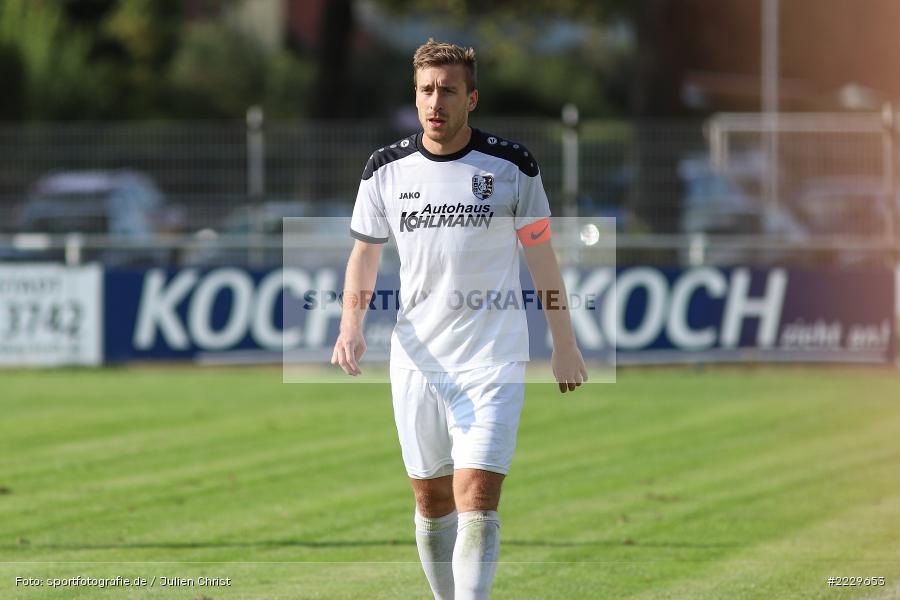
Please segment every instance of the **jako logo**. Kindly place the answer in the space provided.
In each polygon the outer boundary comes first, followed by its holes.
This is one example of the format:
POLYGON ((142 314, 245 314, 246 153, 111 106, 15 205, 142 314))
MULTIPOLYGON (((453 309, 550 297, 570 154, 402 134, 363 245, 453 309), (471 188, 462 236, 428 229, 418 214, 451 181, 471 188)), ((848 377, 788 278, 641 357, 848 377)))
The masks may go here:
POLYGON ((420 197, 420 192, 401 192, 399 198, 400 199, 419 199, 420 197))
POLYGON ((321 310, 306 313, 302 330, 296 323, 282 329, 276 325, 276 310, 283 293, 299 298, 312 289, 333 290, 338 284, 338 270, 323 268, 313 274, 297 269, 277 269, 265 275, 257 284, 245 270, 231 268, 221 268, 202 274, 196 269, 181 270, 167 282, 165 272, 157 268, 145 274, 133 338, 134 349, 151 351, 159 338, 172 350, 189 350, 192 346, 204 350, 226 350, 239 345, 249 333, 252 340, 261 347, 272 350, 288 349, 300 346, 320 347, 325 344, 329 319, 340 319, 341 306, 335 302, 321 310), (230 302, 223 320, 221 314, 213 316, 219 295, 230 295, 230 302), (178 308, 186 302, 186 311, 178 308))

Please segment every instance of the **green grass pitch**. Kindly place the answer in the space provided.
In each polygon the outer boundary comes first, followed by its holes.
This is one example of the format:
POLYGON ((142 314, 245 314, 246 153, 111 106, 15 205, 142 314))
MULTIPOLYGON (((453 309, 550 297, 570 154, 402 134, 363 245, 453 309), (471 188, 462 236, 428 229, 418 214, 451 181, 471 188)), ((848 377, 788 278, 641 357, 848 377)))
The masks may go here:
MULTIPOLYGON (((160 368, 3 372, 0 391, 0 598, 225 598, 420 599, 430 597, 414 546, 412 497, 400 460, 387 385, 281 384, 281 371, 269 368, 214 369, 160 368), (15 577, 61 578, 90 577, 158 578, 152 588, 16 587, 15 577), (160 587, 161 577, 230 578, 231 586, 160 587)), ((889 369, 757 368, 620 370, 617 384, 593 385, 563 396, 548 385, 529 386, 516 457, 503 492, 501 558, 494 599, 657 598, 894 598, 900 596, 900 373, 889 369), (828 587, 831 577, 885 577, 885 586, 828 587)))

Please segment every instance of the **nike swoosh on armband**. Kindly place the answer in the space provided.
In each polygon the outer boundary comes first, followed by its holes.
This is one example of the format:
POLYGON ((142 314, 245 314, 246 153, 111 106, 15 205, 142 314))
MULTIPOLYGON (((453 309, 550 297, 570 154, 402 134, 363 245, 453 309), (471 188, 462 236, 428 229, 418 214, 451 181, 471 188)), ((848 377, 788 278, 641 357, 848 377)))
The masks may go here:
POLYGON ((542 229, 538 232, 536 233, 532 232, 530 235, 533 241, 539 239, 544 233, 549 226, 549 224, 542 229))
POLYGON ((528 246, 541 244, 549 240, 551 236, 550 223, 548 217, 534 222, 518 230, 517 233, 519 239, 523 246, 528 246))

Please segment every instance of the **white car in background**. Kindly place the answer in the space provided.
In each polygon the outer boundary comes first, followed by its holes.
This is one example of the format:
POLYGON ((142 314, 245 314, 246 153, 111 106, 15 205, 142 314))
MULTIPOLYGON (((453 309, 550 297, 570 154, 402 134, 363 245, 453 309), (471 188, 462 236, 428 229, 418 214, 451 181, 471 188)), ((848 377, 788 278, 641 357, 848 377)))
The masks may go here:
POLYGON ((879 177, 851 176, 828 176, 807 180, 789 202, 797 218, 814 238, 835 242, 835 248, 824 253, 826 261, 838 264, 878 263, 883 261, 883 253, 878 250, 869 250, 841 247, 841 243, 888 241, 892 218, 895 236, 900 237, 900 196, 895 196, 892 203, 885 192, 884 181, 879 177))
MULTIPOLYGON (((155 243, 162 235, 179 232, 184 222, 184 212, 179 207, 169 204, 159 188, 149 176, 133 170, 75 171, 54 173, 42 177, 30 187, 15 224, 15 233, 54 236, 75 234, 105 238, 107 243, 100 247, 84 246, 82 262, 97 261, 109 266, 145 266, 170 264, 174 253, 171 248, 155 243)), ((42 250, 9 248, 3 251, 2 260, 62 262, 65 252, 61 247, 42 250)))
POLYGON ((885 193, 883 180, 878 177, 828 176, 809 180, 804 183, 791 202, 792 208, 814 235, 838 235, 870 237, 887 237, 889 224, 892 217, 896 220, 895 227, 900 223, 900 198, 895 198, 895 207, 891 206, 885 193))
MULTIPOLYGON (((785 206, 772 210, 764 206, 761 200, 744 192, 733 179, 715 170, 705 157, 685 158, 679 163, 678 174, 683 187, 680 227, 680 233, 692 235, 714 236, 724 240, 725 245, 710 245, 704 253, 703 263, 722 266, 744 264, 778 264, 802 259, 803 257, 789 251, 765 246, 764 239, 793 243, 801 242, 809 238, 806 229, 785 206), (760 247, 733 247, 726 245, 730 237, 759 238, 760 247)), ((680 256, 682 264, 690 264, 696 261, 689 249, 682 249, 680 256)))

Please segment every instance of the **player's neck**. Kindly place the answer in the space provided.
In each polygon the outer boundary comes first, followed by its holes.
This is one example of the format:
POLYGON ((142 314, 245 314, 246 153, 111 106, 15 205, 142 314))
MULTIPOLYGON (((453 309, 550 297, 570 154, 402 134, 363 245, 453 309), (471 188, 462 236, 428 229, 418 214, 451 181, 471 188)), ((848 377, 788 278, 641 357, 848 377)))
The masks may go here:
POLYGON ((468 125, 464 125, 453 139, 445 143, 437 142, 432 140, 426 135, 422 135, 422 142, 425 148, 429 153, 440 156, 452 154, 461 150, 467 146, 471 139, 472 133, 472 128, 468 125))

